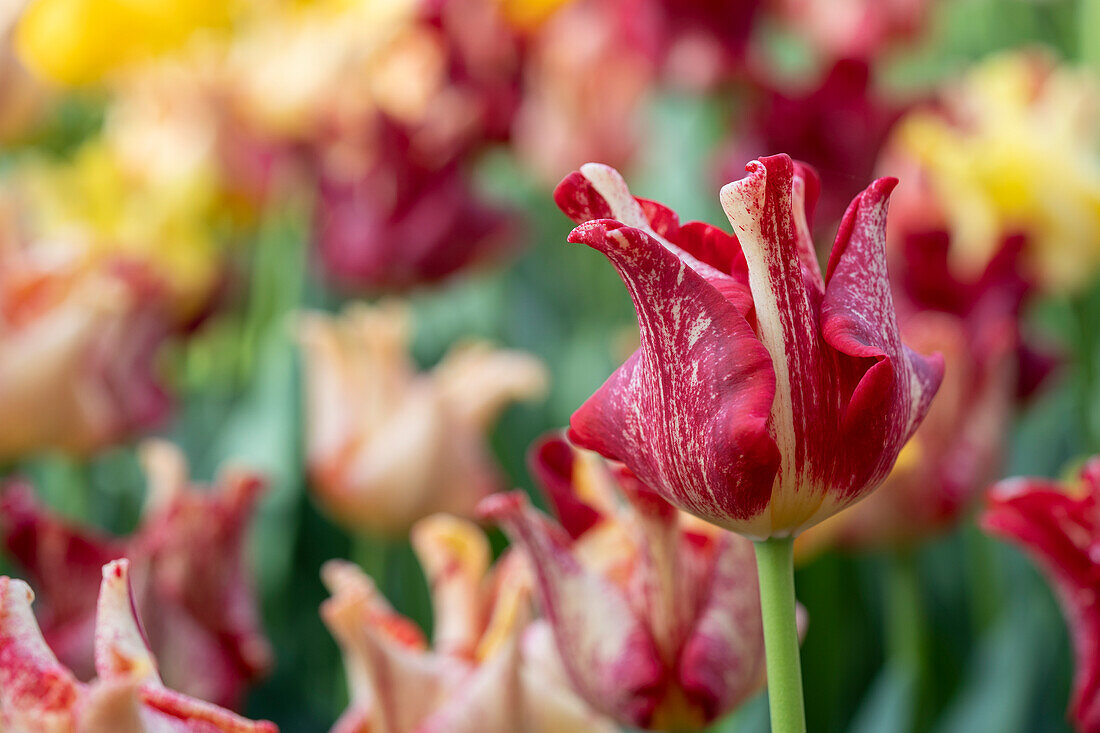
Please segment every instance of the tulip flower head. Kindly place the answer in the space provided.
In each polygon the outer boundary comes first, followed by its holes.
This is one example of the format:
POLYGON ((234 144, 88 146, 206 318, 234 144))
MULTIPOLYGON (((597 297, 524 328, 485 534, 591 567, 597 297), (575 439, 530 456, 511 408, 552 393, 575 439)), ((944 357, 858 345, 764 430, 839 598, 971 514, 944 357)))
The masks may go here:
POLYGON ((170 320, 158 287, 149 281, 144 270, 125 262, 94 259, 81 245, 70 249, 67 239, 27 237, 18 197, 0 200, 0 385, 0 462, 51 449, 84 456, 156 424, 167 412, 170 402, 154 370, 154 356, 169 331, 170 320))
POLYGON ((590 711, 569 689, 551 646, 546 644, 546 632, 540 624, 527 625, 528 573, 519 556, 508 553, 490 569, 491 550, 481 530, 470 522, 445 515, 434 515, 418 522, 412 532, 412 542, 428 578, 435 615, 434 642, 431 649, 418 626, 393 610, 368 577, 348 562, 332 561, 323 568, 323 577, 333 596, 322 605, 322 616, 343 650, 351 697, 350 707, 336 724, 332 733, 365 733, 382 729, 390 733, 509 733, 520 730, 538 733, 573 731, 580 733, 612 733, 613 727, 590 711))
POLYGON ((702 522, 672 507, 627 471, 612 467, 594 454, 578 452, 561 438, 552 437, 537 444, 531 455, 532 470, 544 488, 561 524, 557 524, 531 507, 521 492, 491 496, 482 502, 481 511, 497 522, 530 559, 537 578, 541 608, 552 626, 561 656, 577 690, 595 707, 623 724, 657 730, 697 730, 732 710, 761 688, 764 680, 764 648, 759 591, 753 549, 747 540, 702 522))
POLYGON ((486 343, 455 346, 431 372, 418 372, 410 357, 410 317, 405 308, 394 301, 376 307, 352 306, 340 317, 310 314, 302 322, 300 337, 306 364, 307 455, 314 493, 336 520, 357 531, 403 534, 418 519, 439 511, 469 517, 479 499, 504 485, 486 442, 486 434, 505 407, 514 400, 537 397, 545 388, 546 376, 542 364, 526 353, 491 349, 486 343))
POLYGON ((47 642, 64 663, 81 678, 90 678, 96 596, 101 565, 122 557, 129 558, 136 587, 135 603, 145 619, 146 638, 162 664, 161 673, 173 688, 195 697, 231 707, 239 703, 247 684, 262 675, 271 664, 271 652, 260 628, 256 605, 242 555, 248 521, 264 483, 258 476, 240 471, 226 471, 211 492, 190 485, 184 460, 177 449, 164 443, 146 443, 142 453, 151 489, 142 524, 126 539, 106 536, 72 525, 40 506, 27 485, 12 483, 0 490, 0 534, 9 553, 26 572, 41 597, 40 617, 47 642))
POLYGON ((987 508, 982 518, 982 527, 989 533, 1019 545, 1032 556, 1045 572, 1058 595, 1069 625, 1076 658, 1076 670, 1069 714, 1081 733, 1095 733, 1100 730, 1100 629, 1100 564, 1097 552, 1100 541, 1100 458, 1093 457, 1083 468, 1078 481, 1068 484, 1037 478, 1015 478, 1002 481, 990 490, 987 508))
POLYGON ((129 562, 123 559, 104 565, 95 621, 95 666, 97 679, 84 684, 56 659, 40 633, 31 606, 34 596, 25 582, 0 576, 0 728, 7 733, 228 733, 277 733, 277 727, 268 721, 252 722, 218 707, 171 690, 162 683, 154 656, 147 646, 130 587, 129 562))
POLYGON ((753 539, 793 535, 861 499, 881 482, 926 412, 943 374, 942 358, 918 356, 901 342, 887 275, 884 244, 887 198, 896 181, 881 178, 856 197, 842 220, 826 273, 822 277, 809 234, 809 212, 817 195, 817 179, 810 169, 780 154, 749 163, 747 176, 722 188, 721 200, 736 236, 704 223, 680 224, 674 212, 659 204, 633 197, 618 172, 592 163, 567 177, 554 192, 558 206, 579 224, 568 240, 589 245, 606 256, 620 274, 635 304, 641 333, 641 348, 572 416, 570 441, 625 464, 640 480, 678 508, 753 539))

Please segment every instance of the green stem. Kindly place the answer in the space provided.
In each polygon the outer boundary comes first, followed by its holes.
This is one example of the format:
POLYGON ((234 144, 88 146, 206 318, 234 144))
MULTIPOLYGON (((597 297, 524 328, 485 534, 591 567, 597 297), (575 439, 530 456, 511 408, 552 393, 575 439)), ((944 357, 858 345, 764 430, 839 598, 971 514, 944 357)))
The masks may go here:
POLYGON ((802 733, 806 731, 793 573, 793 538, 773 538, 755 543, 765 642, 769 701, 772 733, 802 733))
POLYGON ((1097 43, 1097 37, 1100 32, 1100 0, 1080 0, 1077 26, 1079 30, 1078 42, 1079 46, 1078 52, 1081 63, 1095 72, 1100 72, 1100 48, 1097 43))
POLYGON ((887 621, 888 662, 898 665, 919 677, 923 665, 924 633, 924 617, 922 609, 920 586, 915 555, 910 549, 902 549, 891 553, 888 575, 887 621))
POLYGON ((903 703, 897 707, 896 723, 899 733, 927 729, 926 706, 922 704, 924 692, 925 646, 925 620, 922 603, 922 596, 916 556, 910 547, 896 550, 890 554, 886 581, 886 662, 895 680, 901 680, 905 684, 903 703))
POLYGON ((353 544, 351 549, 352 559, 374 582, 379 591, 383 594, 388 593, 388 570, 393 554, 392 542, 385 537, 365 534, 354 534, 352 540, 353 544))

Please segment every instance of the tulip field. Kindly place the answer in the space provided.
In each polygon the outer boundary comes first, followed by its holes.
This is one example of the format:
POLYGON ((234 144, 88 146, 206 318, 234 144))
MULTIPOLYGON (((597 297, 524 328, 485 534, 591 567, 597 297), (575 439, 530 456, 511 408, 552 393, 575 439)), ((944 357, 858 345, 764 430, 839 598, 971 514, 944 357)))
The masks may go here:
POLYGON ((11 0, 0 7, 0 733, 1100 733, 1100 3, 1095 0, 11 0))

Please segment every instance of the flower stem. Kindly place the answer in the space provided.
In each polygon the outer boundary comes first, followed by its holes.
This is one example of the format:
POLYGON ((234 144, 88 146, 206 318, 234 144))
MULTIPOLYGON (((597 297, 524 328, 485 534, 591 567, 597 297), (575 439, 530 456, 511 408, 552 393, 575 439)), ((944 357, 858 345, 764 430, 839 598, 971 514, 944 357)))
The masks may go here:
POLYGON ((755 543, 765 643, 769 701, 772 733, 802 733, 806 731, 793 573, 793 538, 769 538, 755 543))
POLYGON ((924 663, 924 617, 916 557, 910 548, 896 550, 891 554, 888 575, 887 621, 888 661, 919 677, 924 663))

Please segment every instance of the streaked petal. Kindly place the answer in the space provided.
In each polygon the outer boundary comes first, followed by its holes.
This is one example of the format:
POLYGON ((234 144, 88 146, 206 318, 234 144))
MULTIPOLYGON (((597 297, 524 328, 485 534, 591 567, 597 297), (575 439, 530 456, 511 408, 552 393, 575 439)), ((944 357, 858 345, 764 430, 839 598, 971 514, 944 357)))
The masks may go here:
POLYGON ((570 550, 568 536, 531 507, 521 493, 497 494, 482 501, 481 510, 484 515, 500 523, 513 542, 523 548, 533 564, 538 582, 541 607, 553 628, 562 659, 577 689, 596 709, 606 711, 619 719, 645 723, 657 702, 655 693, 662 682, 663 670, 657 651, 646 628, 617 588, 581 566, 570 550))
POLYGON ((737 308, 681 259, 646 232, 603 219, 580 226, 570 236, 570 242, 583 242, 605 254, 623 278, 638 313, 642 346, 571 418, 570 440, 626 464, 641 479, 678 506, 720 525, 746 527, 766 508, 779 457, 773 438, 768 433, 767 422, 774 395, 775 379, 769 355, 737 308))

